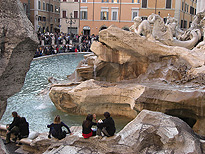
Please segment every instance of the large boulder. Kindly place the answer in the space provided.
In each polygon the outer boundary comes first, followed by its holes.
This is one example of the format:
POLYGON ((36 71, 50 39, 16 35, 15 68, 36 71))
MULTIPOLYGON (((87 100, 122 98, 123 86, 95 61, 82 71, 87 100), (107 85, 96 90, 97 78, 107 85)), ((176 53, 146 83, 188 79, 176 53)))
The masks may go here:
POLYGON ((86 153, 107 154, 111 153, 118 154, 134 154, 138 153, 143 154, 151 153, 176 154, 181 153, 188 154, 203 154, 205 149, 203 145, 204 140, 200 140, 200 139, 186 123, 176 117, 169 116, 165 114, 158 112, 143 110, 138 115, 135 119, 125 126, 123 130, 122 130, 114 136, 109 138, 105 137, 92 137, 88 139, 84 139, 80 134, 82 130, 81 128, 76 129, 77 132, 73 130, 73 126, 71 128, 74 135, 68 135, 64 140, 48 139, 46 136, 48 135, 41 135, 36 139, 32 142, 31 146, 40 150, 39 153, 50 154, 58 153, 60 154, 69 153, 76 154, 74 153, 88 154, 86 153), (45 152, 45 150, 46 144, 48 148, 45 152))
POLYGON ((172 115, 180 118, 184 120, 198 133, 205 136, 204 126, 205 116, 204 109, 205 111, 205 93, 203 89, 191 89, 187 87, 178 87, 160 83, 136 83, 135 80, 129 80, 116 83, 102 82, 91 79, 81 83, 81 84, 72 86, 64 85, 53 85, 53 88, 51 88, 49 95, 52 101, 57 108, 65 112, 82 114, 93 113, 102 114, 106 111, 110 112, 114 115, 120 115, 127 116, 132 118, 136 116, 138 113, 144 109, 148 109, 154 111, 158 111, 172 115))
POLYGON ((33 26, 25 14, 23 6, 19 0, 0 0, 0 86, 0 118, 1 118, 6 108, 7 102, 7 98, 11 96, 20 91, 24 83, 25 78, 26 74, 30 67, 30 64, 34 56, 36 48, 37 48, 38 40, 37 36, 34 31, 33 26))
POLYGON ((104 82, 100 82, 92 79, 84 82, 78 85, 71 86, 67 85, 63 86, 64 85, 53 85, 50 91, 49 95, 52 101, 57 108, 65 112, 83 114, 91 113, 102 114, 106 111, 110 111, 114 115, 122 115, 130 117, 136 117, 136 113, 133 109, 135 105, 135 101, 140 95, 144 90, 144 86, 138 85, 134 83, 119 84, 104 82))
POLYGON ((133 149, 133 152, 142 154, 151 153, 167 153, 165 154, 177 153, 202 154, 204 150, 201 147, 201 143, 199 138, 187 124, 178 118, 166 115, 162 113, 158 112, 154 112, 146 110, 142 110, 137 117, 126 126, 124 128, 118 135, 121 137, 118 143, 119 144, 125 145, 133 149))

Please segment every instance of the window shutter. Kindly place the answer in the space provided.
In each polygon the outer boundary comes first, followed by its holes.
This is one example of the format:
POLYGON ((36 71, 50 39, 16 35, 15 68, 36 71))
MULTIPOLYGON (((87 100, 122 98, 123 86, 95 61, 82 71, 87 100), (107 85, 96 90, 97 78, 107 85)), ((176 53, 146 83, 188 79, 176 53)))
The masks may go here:
POLYGON ((100 19, 103 20, 103 12, 101 12, 101 14, 100 19))
POLYGON ((87 11, 85 11, 85 18, 87 21, 87 11))
POLYGON ((107 12, 107 20, 109 20, 109 12, 107 12))
POLYGON ((80 18, 82 21, 82 11, 80 11, 80 18))

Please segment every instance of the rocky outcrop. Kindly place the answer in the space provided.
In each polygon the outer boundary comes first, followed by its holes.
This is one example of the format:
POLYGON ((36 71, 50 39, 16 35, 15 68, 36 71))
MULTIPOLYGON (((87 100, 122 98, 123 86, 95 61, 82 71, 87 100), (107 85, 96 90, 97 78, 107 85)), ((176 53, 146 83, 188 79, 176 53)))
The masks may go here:
POLYGON ((86 81, 74 87, 55 85, 50 91, 50 97, 57 108, 63 111, 82 114, 95 113, 101 114, 105 111, 109 111, 113 114, 134 117, 141 111, 145 109, 171 114, 179 112, 173 116, 179 117, 186 121, 198 134, 205 135, 203 123, 205 118, 204 112, 205 106, 204 98, 205 98, 204 88, 205 82, 205 57, 204 50, 197 48, 190 50, 180 47, 172 47, 164 45, 157 41, 151 41, 132 32, 125 31, 115 26, 112 26, 107 29, 100 32, 99 39, 100 42, 93 42, 91 49, 94 53, 86 56, 84 61, 80 63, 72 77, 77 81, 86 81))
POLYGON ((61 154, 66 153, 73 153, 71 154, 80 153, 85 154, 90 153, 94 153, 103 154, 107 153, 124 154, 134 154, 138 153, 142 154, 153 153, 164 153, 168 154, 177 153, 203 154, 205 149, 203 148, 203 144, 204 140, 200 140, 200 139, 187 124, 178 118, 166 115, 162 113, 145 110, 142 110, 135 119, 125 126, 123 130, 122 130, 114 136, 109 138, 105 137, 92 137, 88 139, 82 138, 81 131, 81 127, 72 129, 73 135, 69 135, 63 140, 48 139, 46 134, 42 134, 34 140, 31 145, 33 148, 31 149, 40 149, 39 153, 52 154, 57 153, 61 154), (45 152, 46 145, 49 146, 45 152))
POLYGON ((23 85, 26 74, 30 67, 30 63, 33 59, 38 42, 37 36, 34 31, 33 26, 27 17, 25 13, 22 5, 19 0, 0 0, 0 58, 0 99, 0 118, 1 118, 5 110, 7 102, 7 98, 20 91, 20 90, 23 85))
POLYGON ((158 111, 179 117, 188 123, 198 134, 205 135, 204 127, 205 113, 204 114, 205 106, 205 93, 203 89, 192 89, 188 87, 178 87, 160 83, 136 83, 135 80, 129 80, 116 83, 102 82, 91 79, 73 87, 67 85, 63 86, 54 85, 49 94, 50 98, 57 108, 65 112, 74 113, 84 114, 91 113, 102 114, 106 111, 110 112, 114 115, 121 115, 131 117, 135 117, 138 113, 144 109, 146 109, 154 111, 158 111))

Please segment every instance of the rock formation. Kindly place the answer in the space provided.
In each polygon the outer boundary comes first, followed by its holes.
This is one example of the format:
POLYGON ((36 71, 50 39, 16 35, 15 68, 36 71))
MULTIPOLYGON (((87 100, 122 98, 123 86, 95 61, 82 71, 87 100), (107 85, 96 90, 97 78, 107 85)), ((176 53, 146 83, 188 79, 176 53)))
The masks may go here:
POLYGON ((93 54, 86 55, 84 60, 78 66, 75 71, 69 78, 75 81, 85 81, 74 86, 66 85, 55 85, 51 88, 49 96, 57 108, 63 111, 82 114, 93 113, 102 114, 105 110, 112 112, 112 114, 129 116, 134 118, 138 113, 144 109, 158 111, 179 117, 188 123, 195 131, 201 135, 205 135, 205 130, 203 125, 205 118, 205 95, 204 91, 205 79, 205 53, 203 44, 190 50, 183 47, 175 46, 168 46, 157 40, 152 31, 151 37, 140 36, 134 32, 125 31, 115 26, 110 26, 107 30, 102 30, 99 34, 99 42, 93 42, 91 48, 93 54))
POLYGON ((26 74, 30 67, 30 63, 34 57, 35 51, 37 47, 38 41, 37 35, 34 33, 33 26, 27 17, 25 13, 22 5, 19 0, 0 0, 0 86, 0 118, 1 118, 6 108, 7 98, 20 91, 20 90, 23 85, 26 74))
POLYGON ((199 138, 187 124, 178 118, 166 115, 162 113, 158 112, 154 112, 146 110, 142 110, 135 119, 125 126, 123 130, 122 130, 114 136, 109 138, 105 137, 92 137, 88 139, 82 138, 81 131, 81 127, 77 128, 72 127, 71 130, 75 135, 69 135, 63 140, 48 139, 46 134, 42 134, 38 137, 32 141, 30 150, 35 148, 39 153, 52 154, 57 153, 61 154, 66 153, 78 153, 85 154, 89 153, 106 154, 110 153, 119 154, 132 154, 163 153, 169 154, 176 153, 184 153, 203 154, 205 149, 204 148, 204 141, 199 138))

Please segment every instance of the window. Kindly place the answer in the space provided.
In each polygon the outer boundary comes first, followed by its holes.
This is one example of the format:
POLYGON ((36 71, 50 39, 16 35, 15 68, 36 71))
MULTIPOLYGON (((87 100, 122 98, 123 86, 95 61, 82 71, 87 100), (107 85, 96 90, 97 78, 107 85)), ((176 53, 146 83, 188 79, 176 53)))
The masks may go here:
POLYGON ((46 2, 46 11, 50 11, 49 6, 48 2, 47 4, 46 2))
MULTIPOLYGON (((119 0, 112 0, 112 3, 119 3, 119 0)), ((108 0, 108 2, 109 2, 109 1, 108 0)))
POLYGON ((80 19, 83 20, 87 20, 87 11, 81 11, 80 14, 80 19))
POLYGON ((184 27, 186 30, 187 26, 187 22, 188 21, 184 20, 184 27))
POLYGON ((132 0, 132 3, 139 3, 139 0, 132 0))
POLYGON ((138 14, 138 12, 134 12, 133 10, 132 14, 132 18, 133 20, 135 16, 136 17, 138 14))
POLYGON ((38 1, 38 8, 40 11, 41 7, 41 1, 38 1))
POLYGON ((166 9, 171 9, 171 7, 172 1, 170 0, 166 0, 166 9))
POLYGON ((182 2, 182 10, 184 10, 184 2, 182 2))
POLYGON ((42 20, 41 16, 38 16, 38 21, 41 21, 42 20))
POLYGON ((50 11, 53 12, 53 5, 51 3, 50 7, 50 11))
POLYGON ((194 11, 195 11, 193 7, 191 5, 190 8, 190 14, 194 15, 194 11))
POLYGON ((74 0, 74 2, 78 2, 78 0, 74 0))
POLYGON ((142 0, 142 8, 147 8, 147 0, 142 0))
POLYGON ((102 11, 101 14, 101 20, 108 20, 108 18, 109 12, 105 11, 102 11))
POLYGON ((45 2, 43 2, 43 10, 45 10, 45 2))
POLYGON ((55 6, 55 12, 58 12, 59 10, 57 6, 55 6))
POLYGON ((86 3, 88 1, 86 0, 82 0, 82 3, 86 3))
MULTIPOLYGON (((109 2, 109 0, 102 0, 102 2, 109 2)), ((114 0, 112 1, 117 1, 115 0, 114 0)))
POLYGON ((78 18, 78 11, 74 11, 74 18, 78 18))
POLYGON ((62 11, 62 18, 66 18, 66 11, 62 11))
POLYGON ((133 18, 137 16, 138 16, 139 12, 139 8, 132 8, 132 16, 131 20, 135 19, 133 18))
POLYGON ((187 22, 188 21, 184 20, 185 21, 181 20, 181 28, 185 28, 186 30, 187 26, 187 22))
POLYGON ((118 20, 118 11, 117 10, 113 10, 112 13, 112 20, 118 20))
POLYGON ((46 17, 43 17, 43 21, 46 21, 46 17))
POLYGON ((63 0, 63 2, 66 2, 66 0, 63 0))
POLYGON ((181 20, 181 29, 183 26, 183 20, 181 20))

